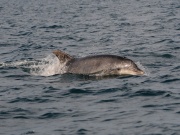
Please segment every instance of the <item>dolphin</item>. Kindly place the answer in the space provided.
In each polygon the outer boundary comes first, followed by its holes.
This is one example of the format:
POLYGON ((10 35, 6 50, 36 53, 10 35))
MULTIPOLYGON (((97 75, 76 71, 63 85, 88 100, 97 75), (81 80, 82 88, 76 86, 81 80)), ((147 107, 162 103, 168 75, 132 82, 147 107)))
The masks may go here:
POLYGON ((85 75, 100 76, 119 75, 144 75, 145 73, 144 71, 139 68, 138 67, 133 61, 125 57, 118 56, 114 55, 100 55, 88 56, 80 58, 75 58, 68 54, 60 50, 56 50, 52 53, 56 55, 60 62, 60 63, 64 63, 66 68, 66 72, 64 73, 80 74, 85 75))

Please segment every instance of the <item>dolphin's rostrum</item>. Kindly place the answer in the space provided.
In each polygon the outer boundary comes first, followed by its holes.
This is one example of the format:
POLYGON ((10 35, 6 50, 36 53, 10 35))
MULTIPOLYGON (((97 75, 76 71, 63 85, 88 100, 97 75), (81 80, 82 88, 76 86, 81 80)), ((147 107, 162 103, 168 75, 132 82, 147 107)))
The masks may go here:
POLYGON ((59 50, 55 50, 57 51, 53 51, 53 55, 54 53, 58 58, 60 62, 61 63, 65 63, 65 65, 67 68, 66 73, 80 74, 87 75, 103 76, 112 75, 143 75, 144 73, 145 72, 140 69, 139 69, 137 65, 131 60, 125 57, 118 56, 114 55, 99 55, 89 56, 81 58, 75 58, 59 50))

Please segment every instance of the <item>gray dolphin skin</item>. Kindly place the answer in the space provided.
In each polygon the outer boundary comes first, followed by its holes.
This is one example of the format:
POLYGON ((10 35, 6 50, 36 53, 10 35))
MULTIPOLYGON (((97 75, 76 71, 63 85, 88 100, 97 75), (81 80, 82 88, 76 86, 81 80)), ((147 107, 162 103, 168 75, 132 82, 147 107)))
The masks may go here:
POLYGON ((55 50, 57 51, 53 51, 53 55, 54 53, 58 58, 60 62, 61 63, 65 63, 65 65, 67 68, 66 73, 78 74, 89 75, 99 76, 118 75, 143 75, 144 73, 145 72, 140 69, 139 69, 137 65, 131 60, 127 58, 119 56, 113 55, 99 55, 89 56, 81 58, 75 58, 64 52, 59 50, 55 50))

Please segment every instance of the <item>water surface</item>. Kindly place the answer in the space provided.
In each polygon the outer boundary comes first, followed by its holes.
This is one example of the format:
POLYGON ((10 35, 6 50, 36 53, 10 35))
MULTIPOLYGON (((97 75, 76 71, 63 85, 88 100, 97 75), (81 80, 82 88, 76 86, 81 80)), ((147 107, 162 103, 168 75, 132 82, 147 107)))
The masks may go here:
POLYGON ((18 0, 14 1, 0 0, 0 7, 0 79, 0 135, 25 135, 29 134, 40 135, 87 135, 120 135, 178 135, 180 132, 180 49, 180 4, 179 0, 89 0, 63 0, 59 1, 55 0, 18 0), (73 56, 80 57, 98 54, 113 54, 127 57, 133 60, 144 68, 147 73, 147 76, 137 76, 98 78, 65 74, 57 74, 62 72, 58 67, 58 59, 52 55, 52 51, 57 49, 63 50, 73 56))

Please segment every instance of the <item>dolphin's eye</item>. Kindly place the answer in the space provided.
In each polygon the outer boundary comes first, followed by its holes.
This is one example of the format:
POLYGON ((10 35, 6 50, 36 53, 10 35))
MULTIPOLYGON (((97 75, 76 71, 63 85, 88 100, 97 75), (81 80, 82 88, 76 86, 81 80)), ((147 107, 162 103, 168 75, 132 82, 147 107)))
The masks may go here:
POLYGON ((124 67, 129 67, 129 64, 125 64, 124 67))

